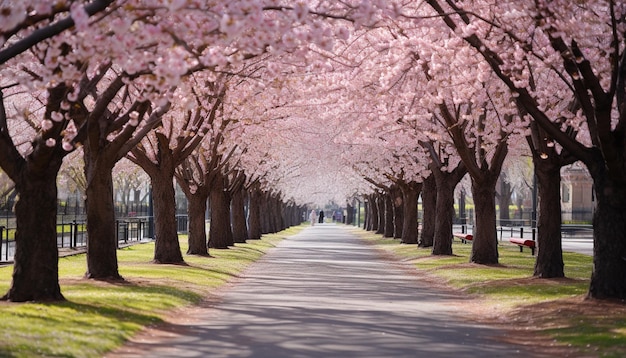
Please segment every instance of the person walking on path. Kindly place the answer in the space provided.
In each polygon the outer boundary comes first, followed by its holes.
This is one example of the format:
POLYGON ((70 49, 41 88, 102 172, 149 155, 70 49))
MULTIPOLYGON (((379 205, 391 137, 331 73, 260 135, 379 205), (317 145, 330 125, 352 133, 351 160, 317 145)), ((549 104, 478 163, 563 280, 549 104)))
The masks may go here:
POLYGON ((309 217, 311 225, 313 227, 317 220, 317 215, 315 211, 316 210, 311 210, 309 217))
POLYGON ((165 357, 233 357, 274 358, 381 357, 408 358, 541 357, 538 352, 529 352, 521 346, 503 341, 506 331, 460 318, 462 299, 455 293, 435 289, 415 273, 415 268, 404 262, 394 261, 353 234, 351 226, 330 225, 317 228, 307 227, 296 235, 286 238, 246 270, 244 275, 204 305, 187 308, 173 318, 175 322, 151 328, 133 338, 128 344, 106 356, 112 358, 165 357))
POLYGON ((322 210, 320 210, 319 217, 319 223, 323 223, 324 221, 324 211, 322 210))

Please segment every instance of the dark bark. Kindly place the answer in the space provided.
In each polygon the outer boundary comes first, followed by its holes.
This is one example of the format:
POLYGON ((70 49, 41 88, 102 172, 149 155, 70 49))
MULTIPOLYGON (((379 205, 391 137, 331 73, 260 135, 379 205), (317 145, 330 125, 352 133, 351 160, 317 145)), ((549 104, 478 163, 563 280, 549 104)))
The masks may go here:
POLYGON ((245 200, 244 191, 241 189, 235 189, 231 194, 231 217, 232 221, 233 243, 245 243, 247 238, 248 231, 245 216, 245 200))
POLYGON ((376 216, 374 219, 375 231, 376 234, 383 234, 385 227, 385 204, 383 196, 381 193, 376 193, 375 196, 374 205, 376 216))
POLYGON ((347 203, 346 206, 346 211, 345 224, 349 225, 353 225, 355 221, 354 214, 354 206, 349 203, 347 203))
POLYGON ((455 214, 454 205, 454 190, 456 186, 466 173, 466 169, 462 163, 461 163, 451 172, 444 172, 439 169, 433 167, 432 171, 435 177, 437 194, 436 205, 436 218, 434 239, 432 255, 452 255, 452 235, 453 219, 455 214))
POLYGON ((597 204, 593 219, 594 229, 594 253, 592 275, 588 294, 589 298, 601 299, 616 298, 626 300, 626 176, 619 176, 611 177, 605 170, 603 159, 598 155, 596 159, 597 165, 591 172, 594 182, 597 204))
POLYGON ((210 192, 210 221, 209 240, 208 242, 209 248, 224 249, 234 245, 231 227, 230 216, 230 198, 224 187, 224 178, 218 177, 213 183, 210 192))
POLYGON ((384 209, 382 217, 384 221, 383 232, 383 237, 394 237, 394 205, 391 193, 387 192, 381 195, 383 209, 384 209))
POLYGON ((275 233, 285 229, 284 210, 284 205, 279 196, 273 194, 271 202, 272 213, 271 220, 272 233, 275 233))
POLYGON ((576 159, 565 150, 558 152, 555 147, 547 145, 548 134, 535 123, 531 123, 531 136, 526 138, 532 153, 537 190, 538 207, 537 224, 537 259, 535 263, 534 276, 544 278, 553 278, 564 277, 564 265, 562 253, 560 185, 561 181, 560 169, 566 165, 572 164, 576 159))
POLYGON ((85 175, 87 179, 86 196, 87 232, 87 270, 85 277, 93 279, 122 280, 118 270, 115 215, 113 189, 112 166, 116 163, 112 160, 107 160, 105 156, 91 153, 87 144, 84 151, 85 161, 85 175))
POLYGON ((564 265, 562 253, 561 228, 561 212, 560 191, 561 177, 560 172, 561 164, 556 155, 556 150, 552 155, 545 159, 541 159, 538 155, 533 155, 533 158, 538 191, 539 209, 537 220, 537 258, 535 264, 534 273, 534 277, 549 278, 564 277, 564 265))
POLYGON ((15 209, 17 230, 15 234, 15 247, 13 277, 10 289, 2 299, 15 302, 36 301, 55 301, 64 300, 58 281, 58 256, 56 226, 57 190, 56 183, 56 175, 60 167, 61 159, 57 159, 41 171, 37 170, 37 175, 26 170, 15 183, 19 196, 15 209))
POLYGON ((392 201, 393 207, 393 237, 399 239, 403 238, 404 218, 404 203, 402 191, 399 185, 393 185, 390 189, 390 196, 392 201))
POLYGON ((179 264, 184 262, 181 251, 179 241, 177 230, 175 192, 173 183, 174 173, 174 168, 166 165, 162 165, 161 170, 150 174, 152 183, 154 208, 155 238, 154 262, 161 264, 179 264))
POLYGON ((506 141, 500 141, 493 150, 493 154, 488 162, 486 154, 483 150, 472 150, 469 148, 462 152, 459 146, 457 149, 471 177, 476 221, 473 230, 473 241, 470 262, 489 265, 497 264, 499 259, 496 226, 496 208, 495 201, 496 185, 501 172, 502 166, 508 153, 508 145, 506 141), (481 159, 477 160, 475 156, 469 154, 476 151, 479 151, 481 159))
POLYGON ((202 190, 197 190, 194 194, 187 196, 188 204, 188 249, 186 254, 192 255, 209 256, 207 235, 206 228, 206 217, 208 194, 207 188, 202 190))
POLYGON ((419 231, 418 228, 419 224, 418 219, 418 200, 422 186, 421 183, 414 182, 406 183, 403 182, 399 184, 402 194, 403 211, 404 215, 402 234, 402 243, 409 244, 417 244, 419 231))
POLYGON ((261 229, 260 197, 261 195, 258 188, 254 187, 249 190, 248 226, 248 239, 260 239, 262 234, 261 229))
POLYGON ((285 227, 289 227, 293 226, 295 222, 294 217, 295 216, 294 212, 296 211, 294 205, 292 204, 286 204, 284 208, 285 212, 285 221, 284 223, 285 227))
POLYGON ((260 216, 261 230, 262 234, 266 234, 271 233, 271 214, 270 212, 271 208, 269 200, 270 200, 269 193, 262 191, 260 197, 259 206, 260 204, 260 216))
POLYGON ((470 262, 481 264, 498 264, 498 258, 496 222, 495 189, 498 173, 483 173, 483 177, 476 179, 472 178, 472 193, 474 201, 476 215, 476 219, 473 234, 472 252, 470 258, 470 262))
POLYGON ((419 244, 420 247, 432 247, 434 244, 434 239, 436 224, 436 210, 437 194, 436 181, 433 173, 424 180, 422 188, 422 206, 423 214, 422 227, 419 244))
MULTIPOLYGON (((15 205, 16 224, 14 264, 11 286, 2 299, 15 302, 36 301, 59 301, 64 300, 58 280, 58 257, 56 224, 57 214, 57 192, 56 179, 64 157, 68 153, 61 148, 60 140, 54 148, 46 145, 46 137, 37 137, 32 143, 33 147, 31 153, 24 157, 20 154, 10 136, 2 91, 0 91, 0 164, 3 170, 15 184, 15 190, 19 197, 15 205)), ((47 91, 49 95, 44 118, 51 119, 51 111, 58 111, 66 93, 67 86, 63 83, 47 91)), ((45 133, 52 138, 58 137, 64 128, 63 122, 54 122, 53 127, 45 133)))

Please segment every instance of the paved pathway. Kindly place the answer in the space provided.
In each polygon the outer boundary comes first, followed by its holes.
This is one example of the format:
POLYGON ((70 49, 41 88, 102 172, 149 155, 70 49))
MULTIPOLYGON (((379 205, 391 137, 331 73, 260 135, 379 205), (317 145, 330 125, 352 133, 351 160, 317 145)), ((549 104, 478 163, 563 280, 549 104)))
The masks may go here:
POLYGON ((224 292, 222 299, 212 308, 192 309, 193 318, 186 319, 184 324, 167 326, 152 336, 141 335, 121 349, 108 356, 113 357, 258 357, 276 358, 325 357, 456 357, 530 357, 518 347, 497 341, 502 331, 465 321, 456 316, 451 302, 459 298, 430 288, 402 264, 387 261, 372 247, 352 235, 348 226, 324 224, 308 228, 284 241, 246 271, 246 276, 224 292))

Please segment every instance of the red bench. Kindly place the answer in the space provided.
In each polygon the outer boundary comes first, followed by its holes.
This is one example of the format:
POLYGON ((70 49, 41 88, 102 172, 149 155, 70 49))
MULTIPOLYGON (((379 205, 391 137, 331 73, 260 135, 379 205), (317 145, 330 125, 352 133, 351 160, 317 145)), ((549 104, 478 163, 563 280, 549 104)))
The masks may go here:
POLYGON ((536 243, 535 241, 527 239, 512 237, 508 239, 510 242, 519 246, 520 250, 520 252, 523 252, 523 247, 527 247, 531 249, 531 254, 534 256, 535 253, 536 243))
POLYGON ((460 239, 460 240, 462 243, 466 243, 473 240, 473 235, 469 234, 461 233, 453 233, 453 237, 460 239))

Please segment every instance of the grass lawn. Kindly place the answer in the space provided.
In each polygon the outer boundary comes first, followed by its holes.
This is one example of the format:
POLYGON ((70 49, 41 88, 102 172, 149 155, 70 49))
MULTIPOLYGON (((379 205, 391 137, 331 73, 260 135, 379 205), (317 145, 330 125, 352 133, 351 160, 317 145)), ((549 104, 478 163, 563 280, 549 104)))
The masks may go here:
MULTIPOLYGON (((251 240, 245 244, 238 244, 226 250, 211 249, 210 253, 212 257, 184 256, 187 265, 158 265, 150 263, 154 252, 154 243, 131 246, 118 251, 119 272, 127 281, 114 283, 83 279, 83 275, 86 271, 86 260, 84 254, 59 258, 59 274, 62 293, 68 301, 53 303, 20 303, 0 302, 0 357, 60 356, 65 357, 98 357, 119 346, 145 326, 158 323, 172 310, 197 303, 241 273, 248 265, 255 261, 284 238, 295 234, 304 227, 299 226, 274 234, 266 235, 260 240, 251 240)), ((3 295, 9 289, 13 266, 0 267, 0 291, 3 295)), ((181 252, 187 251, 186 237, 181 235, 181 252)))
POLYGON ((541 279, 532 277, 535 259, 526 249, 522 254, 517 246, 502 241, 499 246, 499 265, 489 266, 468 263, 472 244, 463 244, 456 240, 453 244, 454 256, 432 256, 431 249, 419 248, 414 245, 403 245, 397 240, 384 238, 380 235, 355 228, 354 233, 399 259, 410 263, 427 278, 459 293, 468 299, 467 310, 469 314, 512 330, 523 339, 527 339, 538 352, 552 352, 554 356, 623 357, 626 351, 626 303, 585 299, 591 274, 592 258, 583 254, 563 253, 566 279, 541 279))

